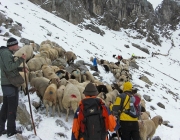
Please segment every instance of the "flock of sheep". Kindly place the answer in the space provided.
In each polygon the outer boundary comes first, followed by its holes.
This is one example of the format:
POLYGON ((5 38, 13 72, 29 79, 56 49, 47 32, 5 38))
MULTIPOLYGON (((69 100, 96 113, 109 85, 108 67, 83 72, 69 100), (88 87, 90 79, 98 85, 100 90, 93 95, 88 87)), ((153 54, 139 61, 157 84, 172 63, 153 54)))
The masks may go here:
MULTIPOLYGON (((30 45, 26 45, 18 50, 14 55, 15 57, 19 57, 23 54, 27 55, 26 56, 26 66, 29 71, 26 76, 28 83, 32 88, 29 90, 32 92, 36 91, 37 94, 41 99, 43 103, 46 108, 46 114, 48 117, 49 111, 49 107, 52 107, 52 116, 54 116, 57 107, 58 115, 61 116, 61 112, 65 109, 67 112, 66 117, 66 121, 68 121, 68 116, 70 110, 76 111, 78 107, 80 100, 84 99, 85 97, 83 93, 86 85, 90 82, 94 83, 100 93, 97 97, 102 99, 108 108, 115 100, 118 94, 122 93, 122 88, 123 83, 132 79, 132 77, 129 71, 129 65, 131 61, 135 61, 135 59, 123 59, 122 62, 119 61, 116 63, 101 59, 97 59, 98 64, 104 67, 106 72, 112 72, 116 78, 116 82, 111 84, 105 84, 93 76, 90 71, 86 68, 81 69, 84 65, 80 65, 76 63, 79 67, 69 72, 66 69, 66 64, 71 65, 77 57, 72 51, 66 51, 60 46, 56 43, 49 40, 41 42, 39 50, 35 43, 32 42, 30 45), (60 58, 66 62, 65 64, 53 65, 53 61, 57 60, 60 58)), ((161 116, 156 116, 151 119, 149 117, 150 115, 148 111, 146 111, 145 104, 145 100, 141 99, 141 105, 144 109, 141 116, 139 121, 140 135, 142 140, 146 140, 148 136, 151 139, 155 132, 157 127, 161 124, 163 120, 161 116)), ((26 83, 22 84, 22 88, 25 93, 26 83)), ((25 80, 24 73, 20 72, 20 73, 25 80)), ((94 60, 91 56, 90 61, 94 60)), ((141 95, 137 93, 139 96, 141 95)))
MULTIPOLYGON (((105 94, 105 90, 104 92, 100 92, 98 96, 96 97, 99 97, 103 99, 105 103, 105 104, 108 108, 112 102, 113 103, 115 100, 117 95, 122 92, 123 87, 122 86, 124 82, 129 81, 133 78, 129 72, 129 66, 130 62, 135 61, 135 59, 137 58, 133 57, 129 59, 122 59, 122 64, 118 61, 117 63, 109 62, 106 60, 102 60, 97 59, 98 64, 103 66, 104 67, 106 72, 107 72, 111 71, 115 77, 116 79, 116 83, 114 83, 113 82, 111 91, 108 90, 108 93, 105 94), (113 89, 115 90, 112 90, 113 89)), ((154 117, 151 120, 150 113, 150 112, 146 110, 145 100, 143 99, 142 98, 140 103, 141 105, 141 116, 140 116, 138 121, 140 133, 141 140, 147 140, 148 137, 151 140, 156 131, 157 127, 163 123, 163 121, 162 117, 158 115, 154 117)), ((141 99, 141 95, 139 93, 135 93, 140 97, 141 99)), ((107 89, 109 89, 108 86, 107 89)), ((91 60, 92 62, 92 57, 91 60)), ((116 59, 118 60, 117 57, 116 59)))

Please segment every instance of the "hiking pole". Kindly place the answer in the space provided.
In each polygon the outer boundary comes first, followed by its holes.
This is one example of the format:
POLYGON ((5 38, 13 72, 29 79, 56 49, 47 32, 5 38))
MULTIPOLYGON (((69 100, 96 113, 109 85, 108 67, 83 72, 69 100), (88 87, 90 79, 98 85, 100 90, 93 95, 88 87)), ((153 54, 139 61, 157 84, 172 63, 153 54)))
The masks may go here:
POLYGON ((26 86, 26 95, 28 95, 28 99, 30 111, 31 119, 32 119, 32 123, 34 131, 34 134, 37 135, 36 132, 36 131, 33 119, 31 106, 29 93, 28 88, 28 86, 26 74, 25 68, 26 70, 25 65, 25 61, 24 59, 23 64, 24 74, 26 86))
POLYGON ((118 129, 116 132, 118 139, 119 140, 120 140, 120 135, 119 137, 118 129))

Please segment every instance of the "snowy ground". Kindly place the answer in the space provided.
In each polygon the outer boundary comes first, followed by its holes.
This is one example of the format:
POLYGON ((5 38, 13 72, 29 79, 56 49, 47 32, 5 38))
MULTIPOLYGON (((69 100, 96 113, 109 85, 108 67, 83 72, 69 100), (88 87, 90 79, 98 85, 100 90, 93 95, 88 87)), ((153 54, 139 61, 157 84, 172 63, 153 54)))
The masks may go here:
MULTIPOLYGON (((5 10, 5 15, 22 24, 23 29, 21 33, 23 37, 34 41, 39 44, 43 41, 48 39, 56 42, 60 45, 67 51, 71 50, 72 51, 79 56, 86 62, 91 63, 88 59, 92 56, 96 56, 99 58, 115 62, 116 60, 111 56, 114 54, 121 54, 125 58, 130 58, 133 53, 138 56, 143 56, 147 59, 136 60, 140 67, 139 71, 135 69, 131 70, 133 77, 132 84, 141 86, 139 93, 143 96, 145 94, 151 96, 152 102, 146 102, 147 111, 150 111, 152 118, 156 115, 161 115, 165 121, 167 119, 174 128, 167 127, 163 125, 158 127, 154 136, 159 136, 163 140, 179 140, 180 136, 179 132, 180 126, 180 121, 177 121, 177 116, 180 116, 180 98, 179 94, 180 86, 180 66, 179 62, 180 58, 179 51, 180 53, 180 38, 179 40, 180 29, 172 33, 173 40, 175 45, 171 50, 169 56, 163 56, 159 55, 156 57, 152 57, 149 55, 132 46, 131 43, 135 43, 143 47, 148 48, 150 52, 159 52, 166 55, 171 46, 171 41, 161 37, 163 47, 156 46, 143 40, 129 38, 123 29, 117 31, 107 30, 106 27, 99 26, 105 33, 104 37, 87 30, 78 28, 78 27, 66 21, 51 14, 26 0, 1 0, 1 4, 0 6, 1 12, 5 10), (138 78, 142 75, 146 76, 154 83, 149 89, 144 86, 147 85, 138 78), (165 105, 165 110, 157 106, 158 101, 165 105), (51 23, 44 22, 43 18, 48 19, 51 23), (47 36, 47 32, 51 32, 53 36, 47 36), (152 76, 145 74, 144 71, 148 71, 152 76), (150 106, 156 107, 156 110, 151 110, 150 106), (171 91, 177 95, 177 96, 171 94, 167 91, 171 91), (123 47, 128 44, 130 48, 123 47), (57 27, 51 25, 55 23, 57 27), (87 50, 91 50, 89 54, 87 50), (42 25, 45 29, 41 28, 42 25), (55 38, 59 36, 59 39, 55 38)), ((66 134, 67 138, 60 137, 61 140, 71 140, 71 131, 73 116, 72 111, 69 117, 69 122, 65 122, 65 113, 62 113, 62 117, 60 119, 57 115, 54 117, 46 117, 44 113, 45 110, 40 111, 33 108, 33 116, 36 120, 39 116, 43 119, 36 128, 37 136, 44 140, 55 140, 60 138, 56 133, 62 132, 66 134), (63 127, 57 126, 55 122, 58 119, 62 120, 69 129, 68 131, 63 127)), ((100 74, 103 78, 103 82, 110 83, 115 80, 112 74, 105 73, 103 67, 99 66, 100 74)), ((27 96, 20 94, 20 99, 26 106, 29 109, 27 96)), ((28 136, 34 133, 33 131, 28 131, 24 128, 23 132, 23 136, 28 136)), ((153 7, 156 7, 162 0, 158 1, 152 0, 149 2, 153 3, 153 7)), ((30 95, 31 101, 39 99, 35 94, 30 95)), ((2 35, 9 30, 1 26, 1 35, 2 35)), ((6 45, 6 41, 2 40, 6 37, 0 36, 1 45, 6 45)), ((132 35, 136 36, 138 33, 132 30, 128 30, 132 35)), ((7 140, 6 135, 1 136, 1 140, 7 140)), ((23 126, 17 122, 17 123, 18 128, 23 126)), ((19 40, 21 38, 15 37, 19 40)), ((1 90, 0 95, 2 95, 1 90)))

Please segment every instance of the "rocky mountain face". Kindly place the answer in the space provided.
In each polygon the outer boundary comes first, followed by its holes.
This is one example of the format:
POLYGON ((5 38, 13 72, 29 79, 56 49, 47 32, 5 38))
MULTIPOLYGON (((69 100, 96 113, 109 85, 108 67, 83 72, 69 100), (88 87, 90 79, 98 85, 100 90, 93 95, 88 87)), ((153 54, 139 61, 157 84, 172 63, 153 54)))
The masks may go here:
POLYGON ((176 30, 176 26, 179 24, 180 20, 180 1, 178 0, 164 0, 161 6, 160 6, 156 8, 155 12, 159 20, 159 24, 162 25, 166 26, 167 25, 169 24, 171 29, 176 30))
MULTIPOLYGON (((85 28, 97 33, 103 36, 105 32, 98 28, 98 25, 102 25, 106 26, 111 29, 117 31, 121 28, 128 29, 133 29, 140 33, 139 35, 133 38, 141 39, 146 37, 146 41, 161 46, 161 42, 158 35, 155 30, 155 26, 160 29, 163 35, 168 38, 170 36, 167 30, 167 27, 172 30, 176 30, 177 25, 180 21, 180 4, 179 0, 163 0, 162 4, 154 10, 151 3, 146 0, 28 0, 33 3, 50 12, 70 22, 83 28, 85 28), (86 18, 92 21, 88 25, 83 23, 86 18)), ((0 24, 4 22, 3 14, 0 14, 1 19, 0 20, 0 24)), ((13 30, 17 28, 13 28, 12 32, 18 32, 13 30)), ((131 37, 131 34, 126 33, 131 37)))
POLYGON ((127 28, 128 28, 133 25, 129 25, 129 23, 131 23, 135 21, 137 22, 136 27, 139 28, 139 21, 143 22, 142 19, 145 18, 149 19, 148 24, 146 25, 148 29, 150 29, 149 24, 153 24, 154 15, 154 11, 152 5, 146 0, 47 0, 49 1, 43 0, 28 0, 30 1, 41 6, 44 9, 50 12, 52 12, 56 15, 74 24, 78 24, 82 22, 86 19, 94 18, 96 19, 98 23, 108 26, 111 29, 115 30, 119 30, 120 27, 127 28))
POLYGON ((47 0, 28 0, 34 3, 41 6, 41 8, 53 13, 58 16, 76 25, 82 23, 83 23, 84 19, 89 19, 93 18, 94 19, 91 24, 87 25, 80 25, 85 28, 102 35, 105 34, 97 26, 98 24, 106 26, 111 29, 115 30, 119 30, 121 27, 125 29, 131 28, 136 30, 141 34, 136 38, 142 38, 147 37, 147 41, 152 43, 156 45, 161 45, 161 42, 159 41, 159 37, 155 31, 154 26, 159 24, 164 25, 170 24, 172 28, 170 29, 174 29, 179 22, 180 18, 179 19, 180 11, 180 6, 176 0, 164 0, 161 6, 160 6, 154 11, 151 3, 146 0, 47 0))

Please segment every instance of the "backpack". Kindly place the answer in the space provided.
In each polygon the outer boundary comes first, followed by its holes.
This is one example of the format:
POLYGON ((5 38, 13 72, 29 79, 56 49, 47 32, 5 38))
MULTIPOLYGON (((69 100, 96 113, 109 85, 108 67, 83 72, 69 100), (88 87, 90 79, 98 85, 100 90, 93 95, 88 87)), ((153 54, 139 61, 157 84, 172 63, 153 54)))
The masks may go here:
POLYGON ((130 109, 124 111, 124 113, 125 113, 134 118, 136 118, 140 116, 141 114, 141 113, 140 98, 136 95, 126 95, 129 96, 129 100, 128 101, 130 100, 130 109))
POLYGON ((108 122, 108 114, 107 110, 102 102, 99 98, 87 98, 82 100, 82 105, 81 103, 79 112, 80 120, 80 134, 79 136, 84 138, 84 140, 105 140, 106 136, 107 136, 108 122))

